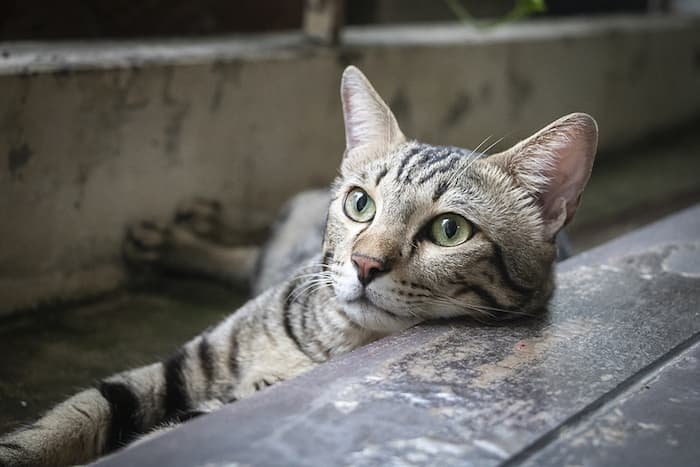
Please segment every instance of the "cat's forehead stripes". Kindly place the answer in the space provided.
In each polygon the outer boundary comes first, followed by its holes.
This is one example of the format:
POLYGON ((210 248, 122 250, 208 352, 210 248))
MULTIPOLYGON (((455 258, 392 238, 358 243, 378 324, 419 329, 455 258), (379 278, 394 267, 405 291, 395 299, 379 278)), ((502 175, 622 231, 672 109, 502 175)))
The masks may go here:
POLYGON ((437 146, 411 141, 400 146, 380 159, 375 159, 359 175, 347 174, 345 186, 352 186, 359 184, 371 190, 367 185, 372 183, 381 190, 371 194, 376 197, 375 201, 381 204, 382 217, 399 223, 410 224, 412 219, 417 219, 421 222, 435 214, 435 204, 446 192, 455 191, 449 198, 449 205, 455 205, 454 197, 461 199, 473 192, 469 188, 468 173, 456 178, 455 174, 461 174, 477 159, 484 155, 466 149, 448 146, 437 146))
MULTIPOLYGON (((393 164, 397 167, 394 181, 399 184, 420 186, 432 179, 438 174, 453 173, 456 166, 480 156, 466 149, 449 146, 437 146, 415 142, 408 144, 406 148, 398 153, 393 164)), ((443 186, 443 192, 447 187, 443 186)))
POLYGON ((447 181, 443 180, 438 183, 433 193, 432 200, 434 202, 438 201, 439 198, 446 192, 449 187, 449 183, 447 181))

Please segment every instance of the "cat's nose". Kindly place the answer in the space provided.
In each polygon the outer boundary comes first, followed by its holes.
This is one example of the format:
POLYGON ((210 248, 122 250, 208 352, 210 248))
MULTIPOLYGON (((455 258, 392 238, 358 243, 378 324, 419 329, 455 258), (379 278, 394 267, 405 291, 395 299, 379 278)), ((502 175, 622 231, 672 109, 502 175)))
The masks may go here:
POLYGON ((351 255, 351 260, 357 272, 357 276, 359 281, 363 286, 367 286, 373 279, 384 273, 388 272, 388 267, 385 261, 380 259, 357 253, 351 255))

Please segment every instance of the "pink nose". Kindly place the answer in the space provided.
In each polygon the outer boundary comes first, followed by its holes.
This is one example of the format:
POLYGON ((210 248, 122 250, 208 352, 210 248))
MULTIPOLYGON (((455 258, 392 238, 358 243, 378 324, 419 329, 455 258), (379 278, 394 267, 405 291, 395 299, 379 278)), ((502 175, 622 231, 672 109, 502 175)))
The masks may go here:
POLYGON ((352 262, 356 269, 358 279, 363 286, 367 285, 377 276, 388 271, 385 261, 380 259, 358 253, 354 253, 351 257, 352 262))

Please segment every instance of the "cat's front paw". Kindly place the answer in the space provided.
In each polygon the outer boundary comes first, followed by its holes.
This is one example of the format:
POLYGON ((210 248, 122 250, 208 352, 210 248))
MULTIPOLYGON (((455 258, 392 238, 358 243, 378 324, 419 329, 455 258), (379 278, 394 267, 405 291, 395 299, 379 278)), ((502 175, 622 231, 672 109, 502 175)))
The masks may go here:
POLYGON ((153 266, 162 262, 166 252, 170 245, 170 241, 171 233, 169 228, 155 221, 142 221, 128 226, 127 229, 123 247, 123 254, 125 259, 130 265, 137 266, 153 266))
POLYGON ((223 234, 222 213, 222 206, 220 201, 197 197, 180 204, 177 208, 174 219, 174 223, 180 228, 188 230, 195 235, 201 238, 214 241, 220 240, 223 234))

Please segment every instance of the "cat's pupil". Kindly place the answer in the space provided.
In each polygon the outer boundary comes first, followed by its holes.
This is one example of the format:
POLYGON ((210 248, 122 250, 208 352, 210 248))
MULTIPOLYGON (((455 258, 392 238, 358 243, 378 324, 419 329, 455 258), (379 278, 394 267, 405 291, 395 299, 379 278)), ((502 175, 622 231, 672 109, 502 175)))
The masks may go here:
POLYGON ((356 196, 356 208, 358 212, 362 212, 366 206, 367 204, 367 195, 363 193, 357 193, 356 196))
POLYGON ((459 227, 455 221, 451 219, 443 219, 442 223, 442 227, 445 234, 447 238, 452 238, 456 234, 459 227))

